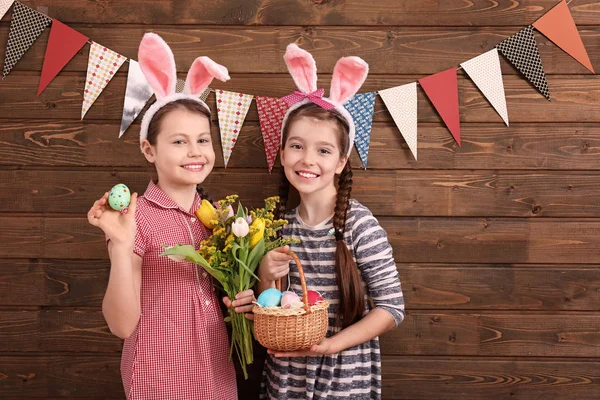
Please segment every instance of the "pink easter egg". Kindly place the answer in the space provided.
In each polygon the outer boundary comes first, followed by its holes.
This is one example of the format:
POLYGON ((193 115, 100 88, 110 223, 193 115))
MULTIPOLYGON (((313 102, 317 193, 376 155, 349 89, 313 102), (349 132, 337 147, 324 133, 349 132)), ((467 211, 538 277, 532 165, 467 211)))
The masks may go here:
POLYGON ((301 301, 299 297, 296 293, 290 291, 286 291, 282 293, 281 303, 281 307, 285 309, 289 309, 293 308, 294 304, 300 301, 301 301))

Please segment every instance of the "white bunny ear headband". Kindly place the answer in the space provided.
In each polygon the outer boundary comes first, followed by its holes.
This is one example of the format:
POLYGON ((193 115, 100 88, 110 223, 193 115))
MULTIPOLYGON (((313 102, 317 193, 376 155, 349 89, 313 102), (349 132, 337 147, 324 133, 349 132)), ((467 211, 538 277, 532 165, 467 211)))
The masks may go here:
POLYGON ((284 60, 293 79, 299 90, 283 98, 290 107, 285 114, 282 125, 282 131, 286 124, 291 112, 305 104, 312 102, 325 109, 334 109, 347 121, 349 128, 349 148, 347 154, 349 156, 353 148, 355 136, 355 125, 351 114, 342 106, 356 94, 364 82, 368 74, 368 64, 361 58, 352 56, 340 58, 335 65, 332 78, 329 98, 323 98, 324 89, 317 89, 317 73, 315 60, 310 53, 300 48, 294 43, 288 45, 284 56, 284 60))
POLYGON ((156 112, 168 103, 182 99, 188 99, 198 102, 210 113, 210 108, 199 97, 210 84, 214 77, 224 82, 230 79, 227 68, 204 56, 196 58, 189 69, 185 83, 183 93, 176 93, 176 84, 177 80, 174 56, 170 48, 159 35, 152 33, 146 33, 142 39, 138 52, 138 60, 140 67, 153 91, 157 100, 146 112, 142 120, 140 134, 140 145, 147 137, 149 124, 156 112))

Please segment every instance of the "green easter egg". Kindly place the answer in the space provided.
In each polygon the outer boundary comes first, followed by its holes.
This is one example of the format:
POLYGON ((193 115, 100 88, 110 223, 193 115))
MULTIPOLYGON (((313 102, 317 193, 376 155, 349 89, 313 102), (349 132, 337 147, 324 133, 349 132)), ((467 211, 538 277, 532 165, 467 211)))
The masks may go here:
POLYGON ((129 206, 131 198, 131 194, 129 189, 126 185, 122 184, 117 184, 110 190, 108 200, 110 207, 117 211, 121 211, 129 206))

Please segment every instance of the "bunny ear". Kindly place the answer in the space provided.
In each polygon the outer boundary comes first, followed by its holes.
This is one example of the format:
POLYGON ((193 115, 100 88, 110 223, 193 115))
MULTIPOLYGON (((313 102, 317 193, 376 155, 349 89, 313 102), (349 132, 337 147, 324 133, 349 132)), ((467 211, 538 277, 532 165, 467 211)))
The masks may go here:
POLYGON ((170 48, 166 43, 159 35, 152 33, 146 33, 141 41, 138 52, 138 63, 152 89, 153 89, 157 99, 159 99, 174 93, 176 88, 176 69, 174 57, 170 48))
POLYGON ((208 57, 203 56, 195 59, 188 73, 185 83, 183 93, 198 96, 208 87, 214 78, 224 82, 230 79, 227 68, 215 62, 208 57))
POLYGON ((287 46, 286 52, 284 56, 284 60, 292 77, 298 88, 304 93, 311 93, 317 90, 317 75, 316 64, 312 55, 308 52, 298 47, 295 43, 292 43, 287 46))
POLYGON ((345 104, 350 98, 356 94, 366 79, 368 72, 368 65, 365 61, 358 57, 352 56, 339 59, 334 68, 331 84, 329 99, 339 104, 345 104))

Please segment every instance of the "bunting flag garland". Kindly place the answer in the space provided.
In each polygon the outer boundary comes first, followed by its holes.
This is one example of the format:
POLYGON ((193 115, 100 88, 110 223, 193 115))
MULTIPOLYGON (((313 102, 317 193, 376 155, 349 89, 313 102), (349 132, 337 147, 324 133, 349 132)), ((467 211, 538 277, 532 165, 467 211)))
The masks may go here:
POLYGON ((97 43, 93 42, 90 48, 85 88, 84 93, 82 107, 81 119, 83 119, 89 109, 127 58, 97 43))
POLYGON ((8 41, 6 48, 2 79, 5 78, 16 64, 33 44, 44 30, 50 25, 52 19, 45 15, 24 5, 17 1, 14 5, 11 22, 8 41))
POLYGON ((138 62, 134 60, 130 60, 128 73, 126 91, 119 135, 119 139, 137 117, 153 94, 153 91, 146 79, 140 67, 138 62))
POLYGON ((371 92, 367 93, 359 93, 352 97, 344 106, 344 107, 351 115, 354 121, 356 130, 355 144, 365 170, 367 167, 368 154, 370 146, 370 140, 372 128, 372 122, 375 102, 376 92, 371 92))
POLYGON ((48 40, 37 94, 38 96, 75 55, 88 41, 87 37, 57 20, 53 20, 48 40))
POLYGON ((269 173, 271 173, 278 151, 280 147, 282 122, 286 112, 289 107, 285 101, 279 98, 256 96, 256 102, 260 125, 263 138, 269 173))
POLYGON ((379 94, 390 113, 395 123, 410 149, 416 161, 417 159, 417 82, 407 84, 379 91, 379 94))
POLYGON ((253 96, 241 93, 232 92, 221 90, 216 90, 217 111, 225 168, 227 166, 241 129, 245 118, 252 101, 253 96))
POLYGON ((533 27, 529 25, 517 33, 501 42, 496 46, 508 61, 518 69, 536 88, 539 92, 545 96, 547 100, 550 100, 550 95, 545 75, 533 31, 533 27))
POLYGON ((508 117, 505 94, 498 52, 495 48, 466 62, 460 64, 479 89, 502 118, 507 126, 509 125, 508 117))
POLYGON ((460 124, 459 111, 458 88, 456 68, 452 68, 447 70, 419 79, 419 83, 447 126, 459 146, 461 145, 460 140, 460 124))
POLYGON ((550 39, 554 43, 593 73, 595 73, 570 11, 565 0, 561 2, 532 24, 533 27, 550 39))
POLYGON ((0 0, 0 20, 3 17, 13 4, 14 0, 0 0))
MULTIPOLYGON (((38 97, 86 43, 91 43, 81 113, 82 119, 120 68, 127 58, 90 40, 86 36, 64 24, 14 0, 0 0, 0 19, 13 7, 2 75, 2 80, 6 77, 47 27, 51 26, 37 92, 38 97)), ((557 4, 537 20, 501 42, 493 49, 460 64, 471 79, 507 125, 509 124, 504 84, 500 67, 499 52, 547 99, 551 99, 534 32, 534 28, 593 73, 594 69, 572 16, 566 0, 560 0, 557 4)), ((363 166, 367 169, 374 110, 375 98, 378 92, 416 160, 418 143, 417 126, 417 81, 408 84, 372 92, 357 94, 344 105, 353 118, 356 126, 355 144, 363 166)), ((460 147, 460 115, 456 67, 417 80, 460 147)), ((224 162, 227 167, 254 95, 217 90, 216 99, 224 162)), ((268 167, 271 172, 279 150, 282 120, 289 106, 283 99, 260 96, 256 96, 258 113, 268 167)), ((153 93, 137 62, 131 59, 127 80, 119 137, 124 133, 143 110, 153 93)), ((185 80, 177 79, 176 92, 184 92, 185 80)), ((206 102, 209 95, 214 89, 206 88, 199 98, 206 102)))

